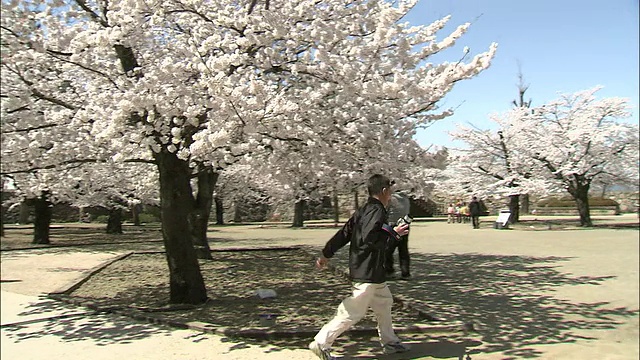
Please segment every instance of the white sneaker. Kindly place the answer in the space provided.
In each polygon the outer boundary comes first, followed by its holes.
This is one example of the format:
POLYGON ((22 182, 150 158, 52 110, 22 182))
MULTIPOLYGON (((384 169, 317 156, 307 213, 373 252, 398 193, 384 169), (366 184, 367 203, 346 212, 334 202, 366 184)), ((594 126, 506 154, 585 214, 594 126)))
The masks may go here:
POLYGON ((308 348, 319 358, 323 360, 336 360, 334 359, 336 358, 331 355, 329 350, 325 350, 321 348, 319 344, 315 341, 314 341, 309 344, 308 348))

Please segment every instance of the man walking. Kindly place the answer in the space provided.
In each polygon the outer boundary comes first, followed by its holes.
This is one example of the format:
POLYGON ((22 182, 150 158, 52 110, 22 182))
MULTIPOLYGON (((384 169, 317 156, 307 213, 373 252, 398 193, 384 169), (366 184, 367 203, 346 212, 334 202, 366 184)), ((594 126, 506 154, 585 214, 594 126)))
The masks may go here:
POLYGON ((383 175, 372 175, 368 181, 369 198, 364 206, 356 211, 343 227, 326 244, 315 264, 320 269, 326 267, 331 257, 342 247, 350 242, 349 262, 350 276, 353 283, 353 294, 341 302, 334 318, 323 326, 309 345, 309 349, 322 360, 333 359, 330 352, 332 345, 336 338, 364 317, 370 307, 375 313, 378 324, 378 332, 383 351, 388 354, 408 351, 409 347, 401 342, 393 330, 391 311, 393 302, 392 295, 386 283, 386 275, 384 267, 385 251, 388 242, 398 241, 401 236, 408 234, 408 224, 393 228, 387 224, 387 214, 385 208, 391 199, 393 182, 383 175))
POLYGON ((469 207, 469 212, 472 219, 472 224, 474 229, 479 229, 479 217, 481 212, 480 208, 480 204, 476 196, 473 196, 472 200, 469 204, 468 209, 469 207))
MULTIPOLYGON (((399 242, 391 242, 387 250, 385 265, 388 280, 395 275, 394 262, 394 257, 395 249, 398 248, 399 263, 402 280, 408 280, 411 278, 410 267, 410 256, 408 248, 408 242, 409 234, 401 236, 399 242)), ((388 215, 388 221, 390 226, 394 227, 398 224, 398 220, 409 214, 410 208, 410 201, 406 194, 399 192, 397 193, 393 193, 389 206, 388 215)))

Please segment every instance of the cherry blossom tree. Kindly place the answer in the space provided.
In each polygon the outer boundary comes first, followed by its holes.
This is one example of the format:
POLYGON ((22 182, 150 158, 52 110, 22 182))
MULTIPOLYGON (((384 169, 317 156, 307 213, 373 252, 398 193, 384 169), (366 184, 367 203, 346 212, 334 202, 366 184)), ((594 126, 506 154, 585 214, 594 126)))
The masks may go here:
MULTIPOLYGON (((251 164, 241 163, 229 167, 220 173, 220 178, 216 185, 215 194, 220 202, 225 201, 235 212, 233 216, 234 221, 242 221, 243 212, 245 208, 255 205, 261 205, 272 206, 275 198, 288 198, 280 194, 284 193, 288 193, 283 185, 274 181, 271 173, 265 171, 260 162, 251 164)), ((219 208, 216 208, 217 215, 222 216, 223 207, 221 203, 219 208)), ((218 219, 217 223, 222 224, 225 219, 218 219)))
POLYGON ((609 98, 597 99, 595 95, 599 88, 589 90, 563 95, 558 99, 541 106, 529 108, 521 107, 515 108, 505 114, 491 116, 498 128, 497 132, 468 129, 457 132, 454 136, 469 145, 468 149, 459 150, 454 161, 452 172, 464 179, 464 184, 468 191, 489 194, 555 193, 566 190, 576 202, 582 226, 592 226, 588 202, 590 185, 599 179, 610 182, 614 181, 624 184, 638 184, 638 126, 621 120, 629 117, 627 99, 609 98))
POLYGON ((10 180, 13 195, 12 201, 15 205, 24 202, 34 207, 34 244, 50 244, 49 230, 52 214, 52 205, 61 203, 81 208, 89 206, 100 206, 109 210, 110 214, 106 231, 113 234, 122 233, 122 211, 138 203, 153 204, 158 202, 157 181, 154 170, 150 172, 147 164, 131 164, 95 162, 76 166, 58 167, 47 169, 40 169, 27 172, 17 170, 3 176, 10 180))
POLYGON ((598 178, 607 177, 627 182, 631 180, 638 187, 638 124, 620 121, 630 117, 628 100, 621 98, 596 98, 596 94, 600 87, 592 89, 563 95, 558 99, 541 106, 533 108, 531 112, 520 114, 519 121, 512 123, 522 144, 520 151, 526 157, 533 160, 542 169, 539 174, 545 180, 550 180, 563 187, 577 203, 581 226, 592 226, 589 208, 589 192, 592 182, 598 178))
MULTIPOLYGON (((3 12, 3 45, 1 100, 2 144, 1 153, 2 159, 1 172, 3 179, 11 179, 11 184, 17 187, 17 199, 34 206, 35 211, 33 244, 49 244, 49 226, 51 219, 51 208, 55 202, 67 202, 74 198, 72 187, 71 173, 82 164, 95 161, 101 150, 88 141, 89 129, 85 126, 78 126, 73 123, 73 115, 82 102, 82 97, 76 94, 63 70, 53 64, 47 64, 45 68, 31 67, 18 63, 11 62, 12 56, 23 56, 22 51, 32 45, 5 41, 5 22, 15 13, 3 12), (36 83, 48 84, 56 90, 57 97, 50 96, 37 89, 36 83)), ((16 32, 26 31, 18 26, 16 32)))
MULTIPOLYGON (((532 170, 529 162, 518 152, 520 147, 513 127, 510 126, 511 116, 493 114, 490 119, 499 125, 499 130, 484 130, 474 127, 458 126, 457 131, 451 134, 452 138, 465 142, 465 148, 457 149, 452 157, 451 181, 447 183, 449 188, 453 189, 463 185, 466 189, 464 198, 469 198, 474 194, 481 197, 509 197, 510 223, 516 223, 519 219, 519 195, 533 191, 532 170)), ((508 115, 519 115, 528 111, 524 108, 515 108, 508 115)), ((464 194, 456 194, 460 196, 464 194)))
POLYGON ((368 177, 375 172, 389 175, 399 186, 415 195, 426 196, 434 186, 430 181, 433 177, 432 170, 438 166, 442 168, 442 154, 433 154, 420 147, 413 138, 413 132, 401 132, 385 126, 377 126, 372 122, 359 129, 355 127, 344 129, 334 125, 340 131, 325 130, 323 139, 303 143, 292 143, 284 144, 288 150, 269 156, 261 165, 267 167, 261 172, 273 174, 273 179, 286 186, 294 200, 294 208, 293 227, 303 227, 303 216, 305 203, 312 199, 318 200, 326 196, 332 196, 335 203, 337 194, 347 194, 364 185, 368 177), (305 162, 304 159, 313 159, 305 162))
POLYGON ((204 208, 203 217, 209 214, 205 201, 199 203, 195 197, 212 191, 216 173, 253 154, 285 149, 278 144, 323 141, 325 129, 336 126, 368 134, 362 138, 369 142, 381 127, 410 132, 417 127, 451 114, 448 110, 438 110, 437 103, 457 81, 470 78, 488 67, 497 47, 467 59, 468 48, 459 61, 432 64, 428 57, 452 46, 468 29, 467 23, 439 41, 435 36, 449 20, 448 16, 428 26, 413 26, 400 22, 416 1, 385 2, 360 0, 345 4, 336 0, 323 3, 305 0, 272 2, 263 8, 256 2, 243 6, 236 1, 134 0, 124 2, 72 1, 3 1, 3 20, 3 63, 16 70, 16 78, 31 94, 60 104, 50 116, 65 118, 77 125, 90 127, 93 139, 113 152, 115 160, 151 159, 158 168, 163 237, 169 268, 170 302, 199 304, 208 299, 192 242, 193 212, 204 208), (33 82, 32 72, 64 77, 78 95, 65 99, 54 82, 33 82), (196 196, 191 181, 198 179, 196 196))
MULTIPOLYGON (((532 99, 525 100, 525 94, 529 87, 529 84, 524 82, 524 76, 523 76, 520 62, 518 62, 518 82, 517 86, 518 90, 518 97, 511 102, 515 107, 526 108, 530 108, 532 103, 532 99)), ((528 193, 524 193, 517 196, 511 197, 510 209, 517 209, 516 217, 512 220, 519 221, 519 216, 521 212, 525 214, 529 214, 529 202, 530 198, 528 193)))
POLYGON ((10 30, 7 25, 13 17, 21 13, 3 12, 3 45, 1 114, 2 128, 2 177, 11 179, 11 184, 17 187, 17 199, 33 205, 35 209, 34 232, 33 243, 48 244, 52 205, 59 202, 103 206, 113 210, 107 228, 108 232, 121 232, 121 220, 111 222, 121 211, 120 207, 130 201, 146 198, 133 196, 141 189, 133 182, 138 179, 135 167, 128 169, 129 174, 125 176, 124 167, 113 164, 106 166, 112 153, 93 140, 90 124, 74 121, 74 115, 87 100, 84 93, 75 88, 72 79, 78 74, 63 64, 54 62, 42 63, 40 67, 18 61, 12 61, 14 57, 31 56, 37 57, 43 55, 33 51, 34 43, 17 41, 22 33, 37 25, 37 21, 27 18, 17 22, 17 26, 10 30))
POLYGON ((152 164, 142 163, 127 163, 107 161, 87 164, 74 170, 71 177, 65 182, 72 189, 74 198, 71 204, 80 208, 91 206, 99 206, 109 210, 109 215, 106 232, 110 234, 122 234, 123 211, 140 204, 155 205, 159 202, 159 196, 157 184, 157 174, 152 164))
MULTIPOLYGON (((520 199, 523 195, 528 208, 528 193, 534 190, 536 184, 529 181, 532 171, 528 166, 526 160, 520 157, 517 151, 519 144, 513 142, 516 135, 509 127, 510 115, 501 115, 495 114, 490 116, 494 123, 499 123, 499 130, 493 131, 480 129, 473 126, 458 126, 458 130, 451 134, 452 138, 462 141, 465 145, 465 149, 457 149, 457 155, 453 158, 456 163, 454 167, 457 176, 450 179, 457 181, 462 177, 466 179, 463 183, 467 185, 470 192, 483 197, 492 196, 490 197, 508 196, 509 200, 508 207, 510 212, 509 223, 515 223, 519 221, 520 209, 520 199)), ((519 69, 518 78, 518 96, 512 103, 517 111, 512 112, 518 116, 522 113, 528 112, 531 105, 531 99, 525 101, 525 94, 529 87, 525 82, 521 71, 519 69)), ((456 184, 449 184, 449 188, 455 188, 456 184)), ((465 194, 465 199, 473 194, 465 194)))

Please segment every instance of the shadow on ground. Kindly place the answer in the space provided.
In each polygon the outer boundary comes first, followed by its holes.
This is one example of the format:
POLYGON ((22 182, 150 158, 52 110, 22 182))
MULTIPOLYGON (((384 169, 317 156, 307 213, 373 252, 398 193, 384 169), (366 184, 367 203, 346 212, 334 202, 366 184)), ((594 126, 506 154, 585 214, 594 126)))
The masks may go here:
POLYGON ((98 346, 106 346, 112 344, 118 344, 129 343, 155 335, 162 334, 170 335, 171 329, 133 321, 128 318, 79 310, 79 308, 73 309, 64 303, 43 298, 40 302, 29 305, 20 315, 25 316, 46 315, 40 318, 9 324, 3 324, 2 331, 15 342, 26 341, 30 339, 53 336, 58 337, 63 341, 68 342, 91 340, 98 346), (45 316, 55 311, 57 315, 45 316))
MULTIPOLYGON (((432 358, 437 359, 450 359, 471 360, 469 349, 482 343, 469 338, 452 336, 436 335, 414 334, 403 336, 403 341, 412 347, 409 352, 401 354, 383 355, 378 339, 374 337, 360 336, 346 333, 339 338, 334 347, 332 354, 339 359, 374 359, 397 360, 420 359, 432 358)), ((247 341, 247 339, 233 338, 225 338, 223 341, 236 343, 229 351, 248 347, 250 345, 257 345, 263 347, 266 353, 277 352, 284 348, 307 348, 311 338, 296 338, 256 340, 247 341)))
MULTIPOLYGON (((392 292, 408 298, 437 318, 475 323, 483 345, 469 352, 493 353, 498 352, 515 357, 541 357, 541 353, 530 347, 534 345, 549 345, 561 343, 569 343, 593 338, 579 334, 587 330, 605 330, 614 329, 632 317, 638 317, 639 310, 613 307, 607 302, 590 303, 574 302, 553 296, 554 289, 565 286, 586 285, 596 287, 615 277, 574 276, 558 270, 558 265, 570 258, 486 255, 482 254, 439 254, 427 255, 417 254, 412 256, 412 281, 393 281, 391 285, 392 292)), ((338 262, 343 266, 347 264, 343 253, 338 262)))

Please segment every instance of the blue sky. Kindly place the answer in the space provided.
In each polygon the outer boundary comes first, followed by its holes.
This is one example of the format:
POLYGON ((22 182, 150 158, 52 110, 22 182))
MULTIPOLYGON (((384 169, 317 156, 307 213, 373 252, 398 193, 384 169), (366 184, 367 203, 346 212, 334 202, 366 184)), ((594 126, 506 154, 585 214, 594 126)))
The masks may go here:
POLYGON ((462 23, 472 22, 470 29, 454 46, 431 60, 436 62, 455 61, 461 57, 463 46, 469 46, 472 55, 485 51, 493 41, 498 43, 498 50, 490 68, 472 79, 459 82, 440 104, 444 107, 459 107, 453 116, 437 122, 417 134, 416 139, 424 148, 430 145, 455 147, 463 145, 451 140, 447 132, 454 130, 456 123, 471 123, 483 129, 493 128, 487 116, 495 112, 503 112, 511 109, 511 101, 517 97, 518 61, 526 82, 530 85, 525 97, 532 100, 532 106, 540 105, 558 97, 558 93, 568 93, 588 89, 601 84, 604 88, 598 93, 599 97, 626 97, 633 107, 631 121, 638 123, 639 89, 639 47, 638 0, 537 0, 533 1, 511 0, 421 0, 405 20, 413 24, 428 24, 448 14, 453 15, 448 25, 437 37, 441 39, 462 23))

